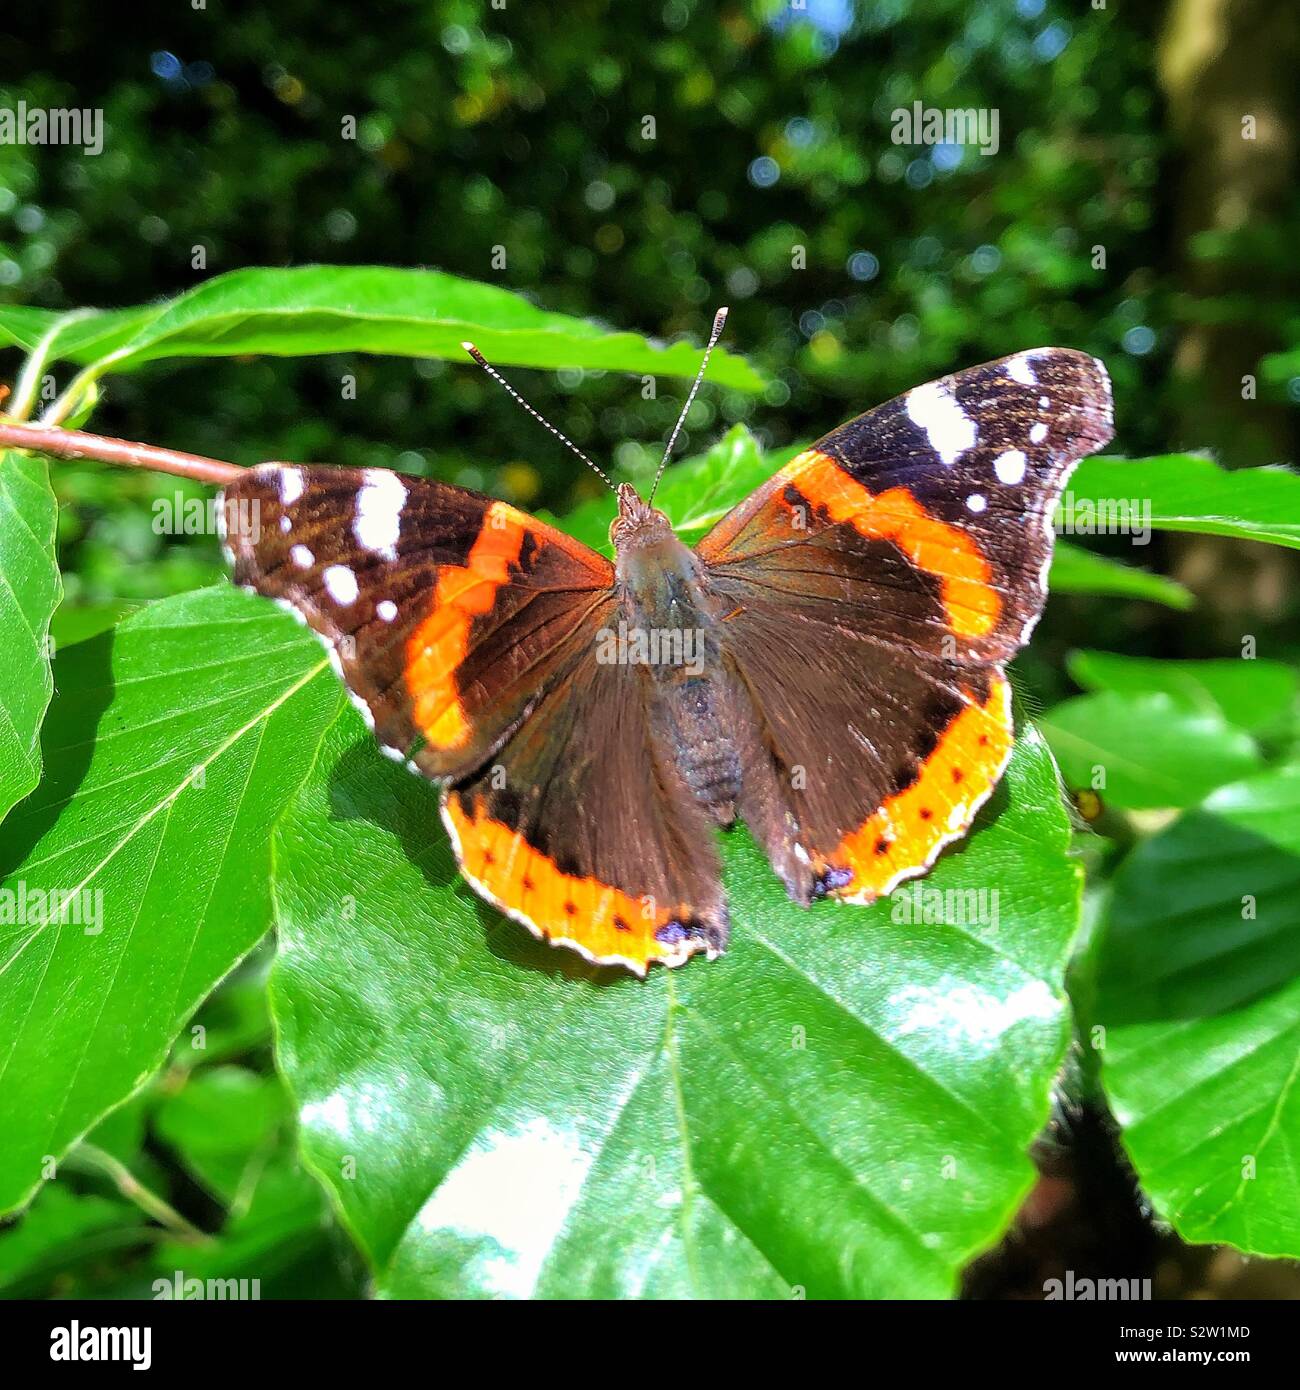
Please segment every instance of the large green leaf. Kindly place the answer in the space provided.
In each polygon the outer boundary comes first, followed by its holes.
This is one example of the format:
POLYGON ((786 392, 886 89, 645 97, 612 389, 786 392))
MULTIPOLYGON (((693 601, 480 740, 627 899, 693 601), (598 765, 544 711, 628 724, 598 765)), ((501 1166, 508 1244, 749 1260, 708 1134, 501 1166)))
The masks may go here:
POLYGON ((1020 743, 1005 782, 960 850, 945 857, 924 887, 973 894, 965 924, 909 923, 902 908, 926 906, 916 891, 870 909, 792 907, 751 841, 739 830, 724 838, 734 935, 726 956, 638 979, 545 946, 487 908, 460 882, 438 821, 436 791, 380 757, 349 708, 328 734, 315 770, 276 833, 276 896, 280 949, 271 983, 281 1066, 299 1102, 306 1158, 329 1185, 387 1294, 399 1296, 790 1296, 949 1295, 963 1261, 998 1236, 1033 1177, 1025 1148, 1042 1123, 1068 1031, 1060 987, 1078 910, 1078 879, 1053 769, 1033 734, 1020 743))
POLYGON ((1141 695, 1148 692, 1166 692, 1208 711, 1217 713, 1245 730, 1256 731, 1272 725, 1293 708, 1300 685, 1300 672, 1279 662, 1259 659, 1165 660, 1090 650, 1071 653, 1066 663, 1071 677, 1084 688, 1115 691, 1125 695, 1141 695))
POLYGON ((53 691, 49 635, 51 619, 63 592, 55 561, 56 506, 44 459, 13 451, 0 451, 0 653, 0 819, 37 785, 41 772, 40 727, 53 691))
MULTIPOLYGON (((245 269, 218 276, 168 302, 84 319, 60 331, 55 353, 83 364, 109 363, 114 371, 129 371, 161 358, 247 354, 316 355, 325 352, 363 352, 468 361, 461 343, 470 336, 491 362, 541 368, 577 367, 674 376, 693 376, 700 362, 700 350, 690 344, 656 345, 634 333, 613 333, 596 323, 541 309, 509 290, 430 270, 323 265, 284 269, 245 269)), ((0 340, 30 348, 58 317, 35 309, 0 309, 0 340)), ((764 381, 745 360, 718 348, 711 360, 709 380, 743 390, 761 390, 764 381)))
POLYGON ((58 662, 59 692, 45 725, 46 780, 0 829, 0 859, 8 868, 0 906, 0 1212, 19 1204, 35 1191, 48 1158, 57 1158, 102 1115, 137 1089, 160 1063, 183 1020, 270 925, 269 844, 272 822, 304 777, 341 696, 314 642, 272 607, 224 586, 159 602, 110 633, 70 648, 58 662), (62 921, 52 907, 51 893, 66 895, 62 921))
POLYGON ((1076 521, 1088 517, 1088 506, 1103 512, 1118 500, 1136 503, 1138 517, 1149 504, 1151 527, 1158 529, 1218 534, 1300 547, 1300 475, 1280 466, 1225 471, 1209 458, 1191 454, 1174 454, 1134 460, 1099 456, 1084 460, 1070 481, 1068 494, 1076 521))
POLYGON ((1038 722, 1060 764, 1065 781, 1073 789, 1093 789, 1117 807, 1133 810, 1192 806, 1215 787, 1250 774, 1260 766, 1259 750, 1246 732, 1226 720, 1217 708, 1206 708, 1191 699, 1161 691, 1130 694, 1106 691, 1067 700, 1051 708, 1038 722))
POLYGON ((1105 1029, 1102 1076, 1139 1177, 1158 1209, 1188 1240, 1227 1242, 1258 1254, 1300 1256, 1300 874, 1300 766, 1292 765, 1222 788, 1133 853, 1115 879, 1097 984, 1099 1018, 1105 1029))

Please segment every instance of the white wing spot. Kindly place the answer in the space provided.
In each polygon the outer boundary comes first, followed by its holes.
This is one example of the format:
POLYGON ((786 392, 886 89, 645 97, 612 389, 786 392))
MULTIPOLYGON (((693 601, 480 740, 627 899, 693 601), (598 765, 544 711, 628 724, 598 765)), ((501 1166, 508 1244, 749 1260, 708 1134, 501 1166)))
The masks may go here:
POLYGON ((287 533, 292 529, 292 524, 290 519, 286 513, 280 517, 279 527, 282 532, 287 533))
POLYGON ((974 513, 979 513, 985 511, 987 504, 987 500, 984 495, 977 493, 972 493, 966 499, 966 505, 969 510, 974 513))
POLYGON ((1049 408, 1050 402, 1049 397, 1045 396, 1040 396, 1038 402, 1039 408, 1045 410, 1049 408))
POLYGON ((977 435, 976 422, 966 415, 958 403, 940 383, 932 382, 911 390, 906 397, 906 411, 911 420, 925 431, 930 445, 946 465, 952 465, 960 455, 975 446, 977 435))
POLYGON ((305 482, 301 468, 285 467, 280 470, 280 498, 283 505, 288 506, 294 504, 302 496, 305 489, 305 482))
POLYGON ((407 496, 407 490, 398 475, 385 470, 368 469, 363 473, 364 483, 357 495, 353 534, 362 547, 391 561, 396 561, 402 509, 407 496))
POLYGON ((1041 444, 1048 434, 1048 425, 1044 422, 1037 422, 1031 428, 1029 432, 1029 438, 1031 443, 1036 444, 1041 444))
POLYGON ((999 455, 994 462, 994 470, 998 479, 1005 484, 1017 484, 1023 480, 1026 470, 1026 455, 1018 450, 1010 450, 999 455))
POLYGON ((1025 385, 1034 385, 1038 384, 1032 368, 1029 354, 1019 354, 1008 361, 1006 367, 1008 375, 1013 379, 1025 385))
POLYGON ((392 600, 384 599, 379 602, 376 607, 376 612, 379 618, 386 622, 391 622, 396 618, 398 611, 397 606, 392 600))
POLYGON ((290 551, 290 556, 296 566, 303 569, 310 568, 315 562, 315 557, 309 548, 300 544, 295 544, 290 551))
POLYGON ((334 601, 342 606, 350 606, 357 598, 359 589, 356 577, 352 570, 344 565, 335 564, 326 568, 323 574, 323 580, 326 590, 334 601))

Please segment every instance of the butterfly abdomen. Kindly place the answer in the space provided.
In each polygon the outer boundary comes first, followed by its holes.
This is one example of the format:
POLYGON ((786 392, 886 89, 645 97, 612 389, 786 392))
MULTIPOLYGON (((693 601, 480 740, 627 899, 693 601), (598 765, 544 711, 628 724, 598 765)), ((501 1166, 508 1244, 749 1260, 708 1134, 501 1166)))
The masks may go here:
POLYGON ((732 822, 740 790, 741 764, 728 713, 730 698, 716 633, 717 603, 708 592, 704 570, 696 556, 667 530, 645 543, 628 547, 620 553, 619 573, 628 660, 642 660, 648 671, 654 717, 690 793, 723 825, 732 822))

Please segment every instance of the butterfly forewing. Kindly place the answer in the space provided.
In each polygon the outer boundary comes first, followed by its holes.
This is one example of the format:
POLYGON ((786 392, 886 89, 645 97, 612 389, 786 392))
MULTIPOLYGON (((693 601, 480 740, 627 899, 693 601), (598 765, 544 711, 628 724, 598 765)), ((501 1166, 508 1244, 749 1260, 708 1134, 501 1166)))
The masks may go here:
POLYGON ((226 544, 238 583, 274 599, 309 625, 325 642, 357 706, 386 751, 433 777, 459 776, 475 768, 514 726, 552 673, 557 653, 594 603, 607 595, 614 576, 609 561, 507 504, 450 485, 380 470, 265 464, 225 489, 226 544))

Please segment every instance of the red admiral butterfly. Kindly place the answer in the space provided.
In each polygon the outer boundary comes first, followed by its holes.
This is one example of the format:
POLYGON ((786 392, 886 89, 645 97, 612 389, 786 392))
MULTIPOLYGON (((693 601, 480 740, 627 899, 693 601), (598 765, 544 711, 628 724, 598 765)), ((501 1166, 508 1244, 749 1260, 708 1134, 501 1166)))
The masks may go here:
POLYGON ((619 487, 611 560, 511 506, 456 486, 382 471, 262 464, 223 490, 235 581, 285 605, 319 634, 384 752, 442 785, 442 815, 464 876, 483 897, 545 939, 636 971, 723 951, 730 927, 712 828, 744 819, 794 901, 870 902, 931 865, 942 848, 965 834, 1008 762, 1013 734, 1006 662, 1025 644, 1045 601, 1054 506, 1075 463, 1113 437, 1109 379, 1100 361, 1074 350, 1031 349, 918 387, 834 430, 779 471, 690 550, 663 515, 626 483, 619 487), (234 524, 251 502, 261 522, 255 537, 234 524))

